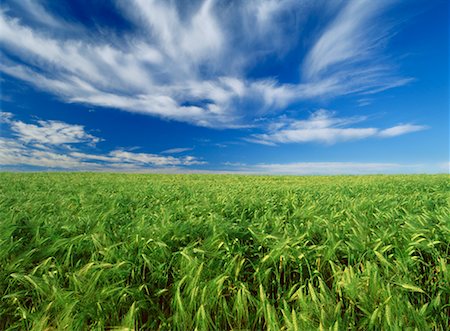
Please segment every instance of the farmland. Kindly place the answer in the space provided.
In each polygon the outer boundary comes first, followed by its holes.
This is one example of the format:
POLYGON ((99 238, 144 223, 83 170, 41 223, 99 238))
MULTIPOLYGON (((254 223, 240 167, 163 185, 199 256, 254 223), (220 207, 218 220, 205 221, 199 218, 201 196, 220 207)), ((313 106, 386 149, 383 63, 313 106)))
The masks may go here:
POLYGON ((287 176, 189 175, 138 175, 63 173, 0 173, 0 330, 102 330, 106 329, 193 330, 294 330, 329 329, 444 330, 450 324, 450 188, 448 175, 291 177, 287 176))

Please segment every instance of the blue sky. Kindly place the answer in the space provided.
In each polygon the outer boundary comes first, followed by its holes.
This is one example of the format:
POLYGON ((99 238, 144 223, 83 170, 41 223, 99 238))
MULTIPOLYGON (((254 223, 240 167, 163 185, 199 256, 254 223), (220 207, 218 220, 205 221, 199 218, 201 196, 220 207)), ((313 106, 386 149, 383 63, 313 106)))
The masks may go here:
POLYGON ((260 1, 154 1, 147 0, 73 1, 3 0, 0 8, 1 91, 0 167, 4 170, 102 171, 187 173, 192 172, 218 172, 290 174, 443 173, 449 170, 449 6, 447 1, 298 0, 260 1))

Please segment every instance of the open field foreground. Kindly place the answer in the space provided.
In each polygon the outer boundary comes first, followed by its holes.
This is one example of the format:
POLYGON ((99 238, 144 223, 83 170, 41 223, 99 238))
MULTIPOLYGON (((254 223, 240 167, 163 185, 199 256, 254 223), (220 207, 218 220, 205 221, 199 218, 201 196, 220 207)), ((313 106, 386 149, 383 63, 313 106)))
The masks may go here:
POLYGON ((2 295, 0 307, 0 330, 101 330, 105 329, 192 330, 354 330, 445 330, 450 324, 450 272, 448 263, 450 248, 449 175, 337 177, 278 177, 219 175, 134 175, 59 173, 22 174, 0 173, 0 291, 2 295))

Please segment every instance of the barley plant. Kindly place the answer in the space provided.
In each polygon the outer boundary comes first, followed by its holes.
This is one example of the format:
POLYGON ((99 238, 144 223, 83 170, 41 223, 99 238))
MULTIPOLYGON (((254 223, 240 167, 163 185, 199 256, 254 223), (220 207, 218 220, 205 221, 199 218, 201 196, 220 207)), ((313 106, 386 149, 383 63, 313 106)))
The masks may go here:
POLYGON ((191 175, 130 175, 74 173, 0 173, 0 330, 381 330, 448 330, 450 323, 450 188, 448 175, 293 177, 285 176, 191 175))

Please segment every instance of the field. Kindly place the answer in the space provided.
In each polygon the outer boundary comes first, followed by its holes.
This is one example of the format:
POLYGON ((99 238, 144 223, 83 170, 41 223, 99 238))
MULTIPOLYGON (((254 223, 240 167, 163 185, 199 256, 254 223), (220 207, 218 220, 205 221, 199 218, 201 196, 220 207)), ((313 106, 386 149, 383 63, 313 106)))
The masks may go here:
POLYGON ((137 329, 160 330, 371 330, 446 330, 450 324, 450 177, 445 175, 383 176, 283 177, 220 175, 138 175, 55 173, 18 174, 0 172, 0 330, 128 330, 137 329))

